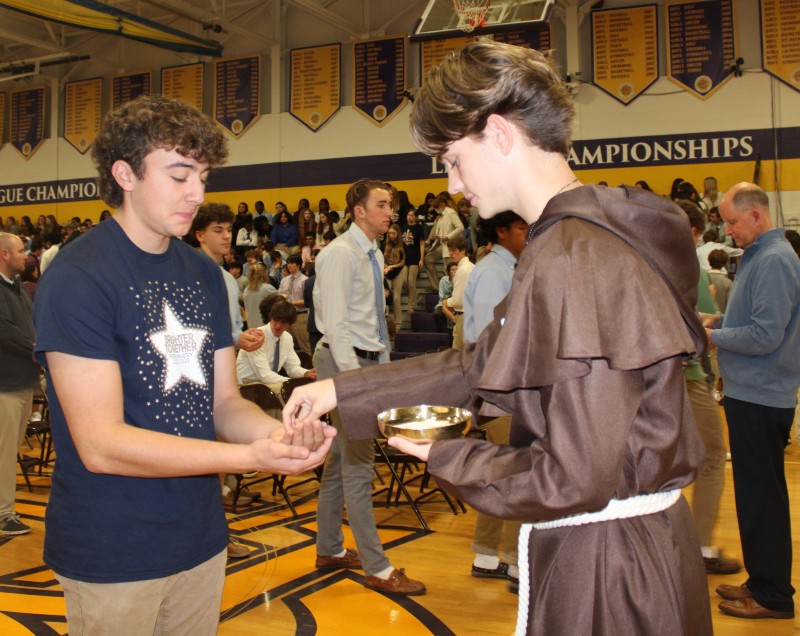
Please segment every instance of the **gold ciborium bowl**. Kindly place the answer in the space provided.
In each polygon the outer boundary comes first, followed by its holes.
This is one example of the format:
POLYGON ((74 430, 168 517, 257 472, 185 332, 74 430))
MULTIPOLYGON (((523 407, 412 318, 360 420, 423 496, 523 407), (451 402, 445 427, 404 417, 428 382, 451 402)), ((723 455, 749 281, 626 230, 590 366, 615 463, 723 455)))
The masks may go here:
POLYGON ((378 425, 381 432, 385 437, 399 436, 418 443, 425 443, 445 439, 457 438, 465 434, 470 428, 473 417, 471 411, 461 408, 455 407, 424 405, 397 408, 384 411, 378 415, 378 425))

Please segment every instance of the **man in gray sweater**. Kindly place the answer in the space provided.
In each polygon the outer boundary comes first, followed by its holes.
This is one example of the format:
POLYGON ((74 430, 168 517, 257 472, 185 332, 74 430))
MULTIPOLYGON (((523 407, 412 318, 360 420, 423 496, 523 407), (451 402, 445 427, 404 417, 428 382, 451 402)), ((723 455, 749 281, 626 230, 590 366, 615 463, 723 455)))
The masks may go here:
POLYGON ((16 462, 17 452, 23 439, 32 408, 33 388, 39 383, 39 366, 33 361, 34 329, 32 318, 32 300, 26 288, 20 284, 18 277, 25 269, 25 254, 23 242, 18 236, 8 233, 0 233, 0 535, 16 535, 30 532, 30 527, 20 521, 14 510, 16 483, 16 462))

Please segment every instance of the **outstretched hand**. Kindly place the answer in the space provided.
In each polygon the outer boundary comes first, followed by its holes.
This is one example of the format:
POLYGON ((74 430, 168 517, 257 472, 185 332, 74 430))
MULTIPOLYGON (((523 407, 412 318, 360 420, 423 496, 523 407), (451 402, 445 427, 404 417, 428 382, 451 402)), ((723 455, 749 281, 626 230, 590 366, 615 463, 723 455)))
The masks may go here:
POLYGON ((392 447, 400 451, 418 458, 419 459, 427 462, 432 442, 424 443, 420 444, 402 437, 393 436, 388 439, 387 443, 392 447))
POLYGON ((299 425, 319 424, 322 416, 335 408, 337 404, 335 388, 332 378, 296 387, 287 401, 282 413, 284 427, 287 432, 294 432, 299 425))

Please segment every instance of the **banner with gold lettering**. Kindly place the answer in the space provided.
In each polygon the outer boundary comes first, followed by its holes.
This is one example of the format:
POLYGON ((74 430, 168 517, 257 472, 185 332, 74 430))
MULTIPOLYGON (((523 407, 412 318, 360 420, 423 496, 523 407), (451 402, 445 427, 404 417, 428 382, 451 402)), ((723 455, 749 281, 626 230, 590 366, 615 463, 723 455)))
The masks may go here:
POLYGON ((260 75, 260 55, 229 58, 215 62, 214 119, 228 132, 237 139, 260 117, 261 80, 260 75))
POLYGON ((475 37, 467 36, 461 37, 421 41, 420 67, 421 75, 421 82, 424 82, 426 76, 428 71, 435 66, 441 63, 448 54, 459 49, 469 42, 475 40, 475 37))
POLYGON ((99 132, 102 116, 102 99, 103 81, 101 77, 87 80, 66 82, 65 87, 64 116, 64 138, 77 150, 83 154, 89 149, 99 132))
POLYGON ((341 81, 340 65, 341 51, 340 43, 322 46, 296 49, 291 50, 290 76, 291 114, 310 129, 316 131, 334 116, 340 107, 341 81))
POLYGON ((494 41, 507 43, 525 48, 531 48, 545 53, 551 49, 551 36, 550 27, 549 23, 532 28, 514 29, 494 34, 490 36, 494 41))
POLYGON ((401 36, 357 41, 353 42, 353 108, 381 128, 386 123, 405 105, 407 42, 406 36, 401 36))
MULTIPOLYGON (((531 28, 512 29, 508 31, 480 36, 480 39, 490 39, 526 48, 531 48, 543 52, 549 51, 551 47, 551 33, 549 24, 544 24, 531 28)), ((420 70, 421 80, 423 83, 428 70, 441 63, 448 54, 459 49, 469 42, 479 39, 479 36, 460 36, 456 37, 433 40, 425 40, 421 41, 420 70)))
POLYGON ((34 154, 44 139, 45 115, 45 89, 43 88, 11 90, 11 112, 10 117, 11 143, 20 155, 27 160, 34 154))
POLYGON ((593 83, 626 106, 658 80, 657 6, 653 4, 626 8, 597 10, 592 12, 593 83))
POLYGON ((670 80, 704 101, 733 76, 738 52, 736 37, 733 0, 668 0, 665 8, 667 19, 667 50, 668 76, 670 80))
POLYGON ((203 107, 203 75, 204 67, 202 63, 198 63, 161 68, 161 92, 164 96, 182 101, 202 111, 203 107))
POLYGON ((763 67, 766 71, 796 90, 800 90, 800 0, 761 0, 761 22, 763 67))
POLYGON ((142 95, 151 95, 152 78, 150 70, 145 72, 135 72, 112 76, 111 96, 112 110, 116 110, 121 105, 142 95))

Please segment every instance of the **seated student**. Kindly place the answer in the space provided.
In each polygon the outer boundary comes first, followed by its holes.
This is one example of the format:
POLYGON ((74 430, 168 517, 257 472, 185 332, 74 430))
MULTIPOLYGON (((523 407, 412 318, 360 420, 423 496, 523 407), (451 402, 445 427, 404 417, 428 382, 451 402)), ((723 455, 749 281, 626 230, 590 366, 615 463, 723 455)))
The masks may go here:
POLYGON ((258 262, 258 251, 255 249, 248 249, 244 254, 245 261, 242 270, 243 276, 247 277, 248 276, 253 265, 258 262))
POLYGON ((248 283, 248 278, 243 273, 243 265, 239 261, 235 261, 227 265, 227 270, 235 279, 238 287, 239 293, 240 304, 242 303, 245 290, 248 283))
POLYGON ((243 254, 248 250, 257 248, 259 244, 258 239, 258 233, 253 229, 253 220, 246 220, 243 225, 238 231, 235 243, 235 249, 238 254, 243 254))
POLYGON ((247 277, 248 282, 243 294, 244 307, 247 315, 248 328, 255 328, 262 327, 265 323, 262 321, 259 309, 261 301, 268 296, 277 292, 276 288, 271 284, 266 267, 259 263, 253 265, 247 277))
POLYGON ((314 263, 315 253, 315 249, 314 236, 308 233, 304 238, 304 244, 301 250, 302 269, 305 269, 309 263, 314 263))
POLYGON ((268 272, 271 282, 277 289, 283 276, 284 256, 282 252, 278 250, 274 250, 264 255, 263 259, 268 268, 268 272))
POLYGON ((264 344, 258 349, 252 352, 241 350, 237 357, 237 380, 239 384, 260 383, 265 384, 279 396, 282 383, 288 378, 308 378, 316 381, 316 370, 303 368, 294 349, 292 336, 287 330, 295 322, 297 315, 296 308, 276 293, 261 300, 259 308, 263 320, 266 324, 260 328, 264 333, 264 344), (286 375, 280 375, 282 369, 286 375))
POLYGON ((453 288, 453 278, 458 266, 457 262, 451 262, 448 266, 446 272, 448 274, 439 281, 439 301, 434 310, 434 319, 437 332, 442 332, 449 331, 452 336, 453 323, 449 321, 443 312, 443 303, 452 296, 453 288))
POLYGON ((271 236, 271 240, 275 245, 277 249, 281 249, 291 254, 299 252, 298 241, 298 230, 290 215, 286 212, 282 212, 276 216, 274 225, 271 236))

